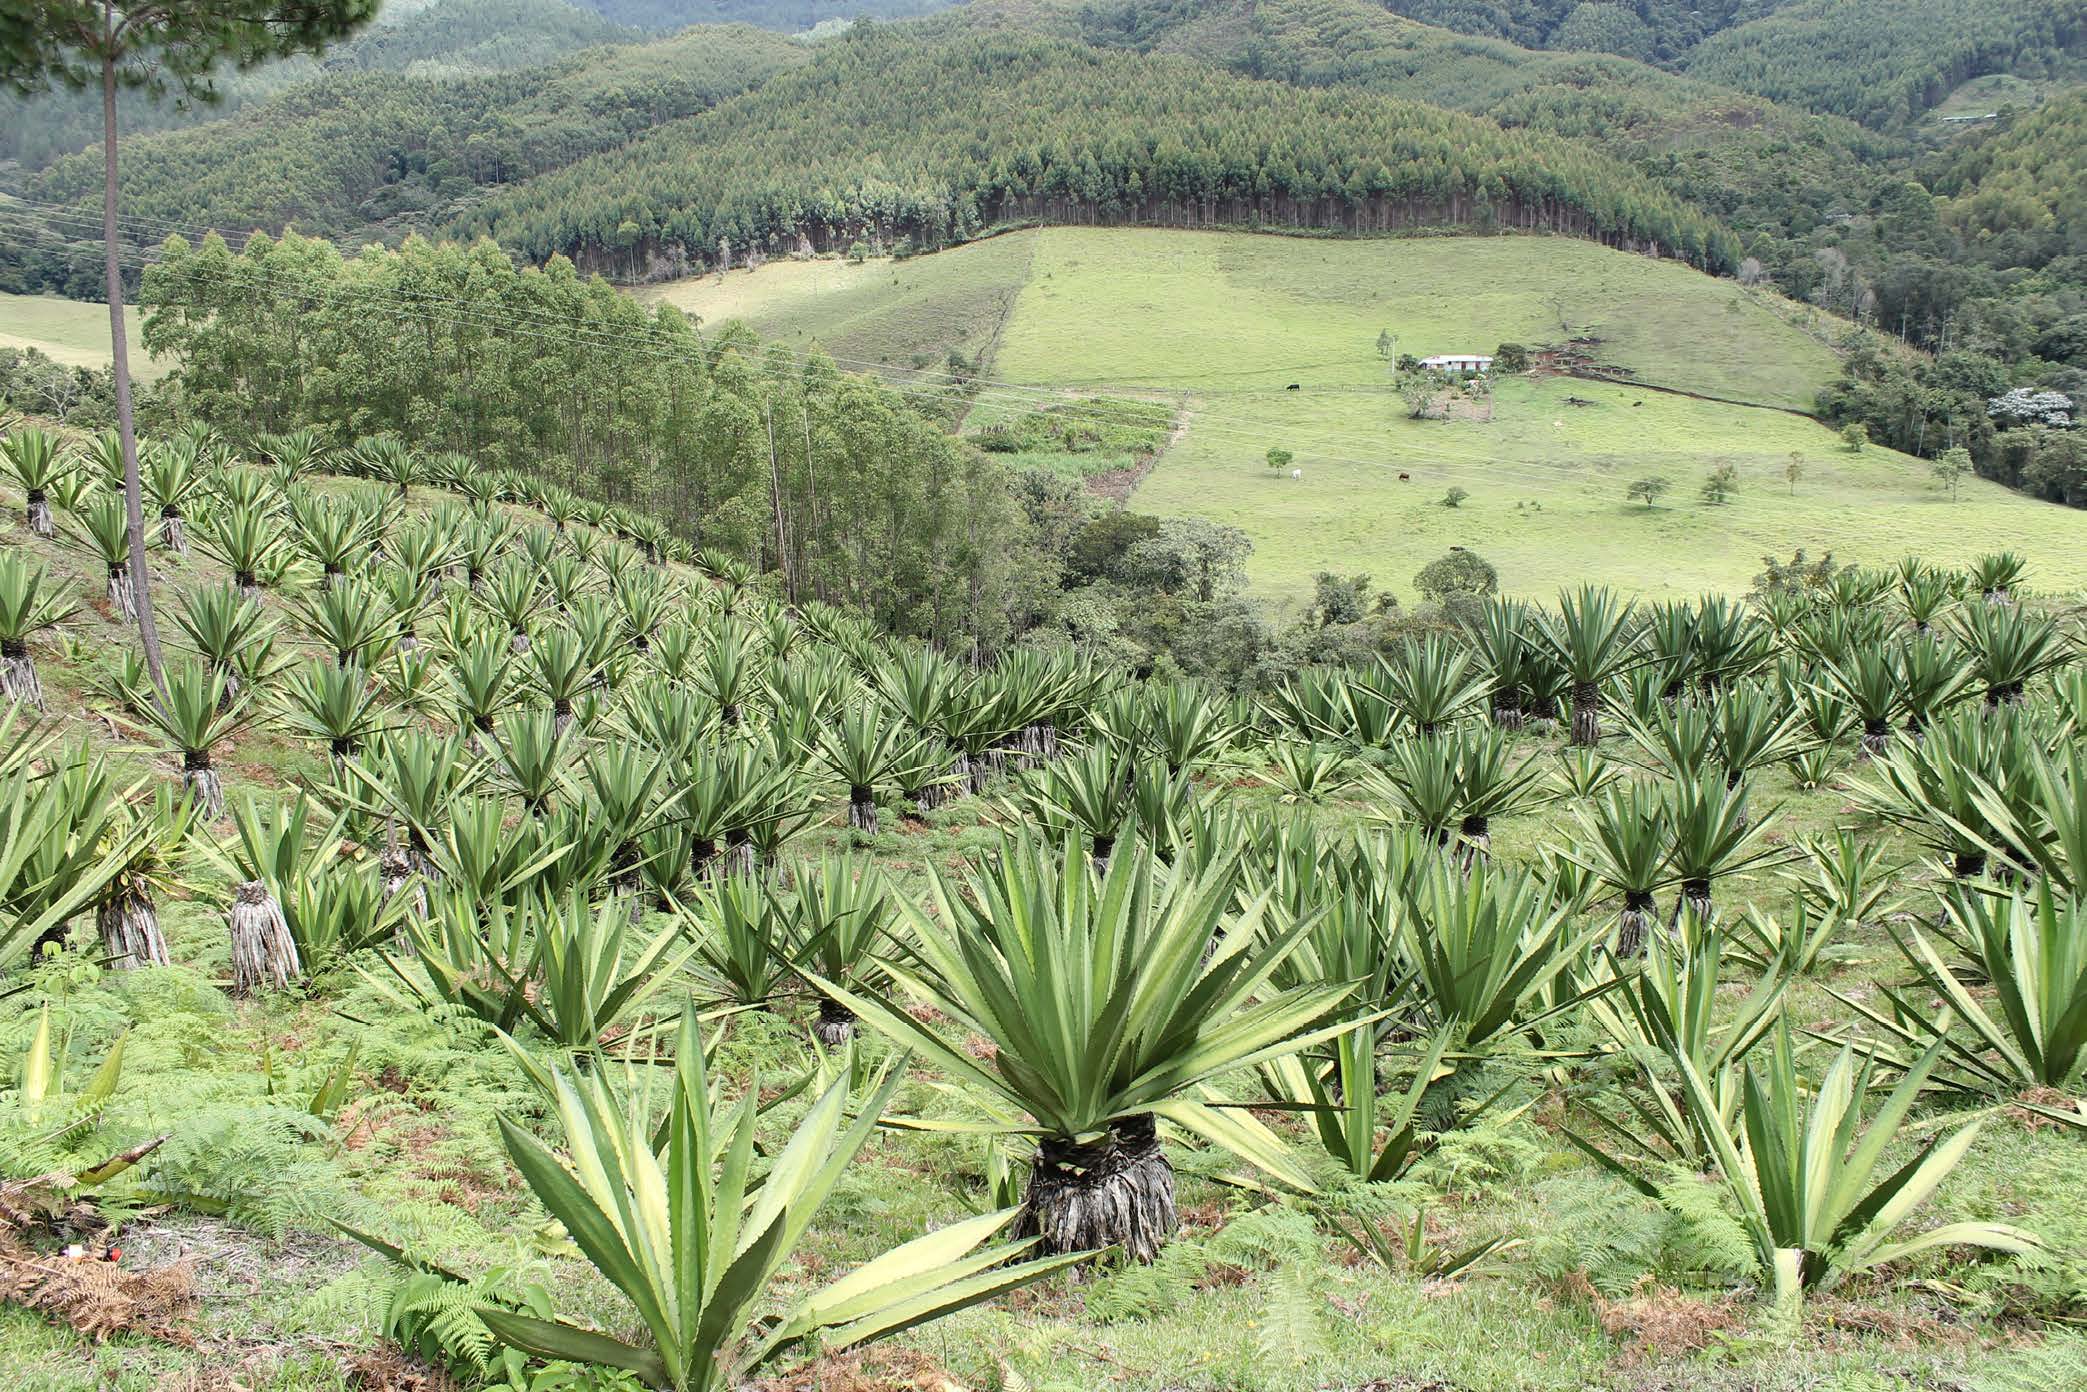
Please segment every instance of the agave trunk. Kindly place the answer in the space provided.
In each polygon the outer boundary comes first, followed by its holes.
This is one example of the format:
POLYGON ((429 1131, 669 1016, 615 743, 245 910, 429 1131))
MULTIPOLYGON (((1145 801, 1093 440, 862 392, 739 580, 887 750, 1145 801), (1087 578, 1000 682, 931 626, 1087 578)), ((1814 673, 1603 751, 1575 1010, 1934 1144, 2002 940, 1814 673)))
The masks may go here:
POLYGON ((183 791, 192 798, 206 821, 214 822, 222 817, 224 810, 224 794, 221 779, 211 763, 208 752, 190 751, 184 755, 182 781, 183 791))
POLYGON ((152 965, 170 965, 170 957, 153 902, 148 893, 136 887, 123 887, 97 908, 96 923, 113 969, 126 970, 152 965))
POLYGON ((879 825, 878 812, 871 788, 851 784, 849 791, 849 803, 846 824, 852 829, 873 837, 878 834, 879 825))
POLYGON ((756 851, 750 836, 743 830, 735 829, 727 832, 725 849, 722 858, 725 874, 752 874, 756 868, 756 851))
POLYGON ((1888 721, 1865 719, 1860 751, 1860 757, 1866 760, 1882 754, 1888 747, 1891 735, 1888 721))
POLYGON ((1616 951, 1620 957, 1636 957, 1644 952, 1646 942, 1655 920, 1654 897, 1648 892, 1637 890, 1626 891, 1624 907, 1619 917, 1616 951))
POLYGON ((1670 924, 1678 924, 1684 912, 1692 908, 1700 919, 1708 920, 1712 909, 1711 884, 1708 879, 1697 878, 1682 880, 1670 924))
POLYGON ((42 538, 53 538, 55 534, 54 518, 47 496, 42 490, 29 490, 26 497, 27 520, 32 533, 42 538))
POLYGON ((1475 814, 1464 817, 1461 824, 1458 853, 1461 862, 1467 869, 1488 858, 1490 851, 1489 817, 1475 814))
POLYGON ((529 634, 523 629, 517 628, 512 631, 510 643, 512 651, 516 653, 525 653, 530 650, 531 642, 529 634))
POLYGON ((1049 1254, 1118 1248, 1132 1260, 1149 1264, 1178 1226, 1173 1172, 1160 1145, 1151 1115, 1145 1114, 1120 1120, 1107 1138, 1082 1146, 1049 1137, 1042 1141, 1033 1167, 1027 1196, 1016 1226, 1017 1237, 1039 1236, 1038 1251, 1049 1254))
POLYGON ((11 701, 26 704, 41 710, 45 704, 38 672, 24 642, 10 640, 0 644, 0 695, 11 701))
POLYGON ((162 508, 160 520, 161 540, 165 548, 185 558, 190 554, 185 532, 185 519, 177 509, 168 506, 162 508))
POLYGON ((135 592, 127 564, 108 567, 107 586, 107 598, 111 607, 123 622, 133 622, 137 614, 135 592))
POLYGON ((1575 686, 1572 695, 1571 744, 1583 747, 1592 747, 1598 744, 1600 737, 1600 697, 1598 687, 1592 683, 1582 683, 1575 686))
POLYGON ((237 887, 229 914, 234 994, 249 995, 262 988, 286 989, 303 972, 296 948, 281 908, 261 880, 241 882, 237 887))
POLYGON ((691 871, 697 878, 706 878, 711 875, 718 863, 718 848, 714 838, 695 838, 691 848, 691 871))
MULTIPOLYGON (((413 903, 416 916, 424 920, 428 916, 427 881, 432 873, 423 857, 417 866, 414 854, 394 843, 386 845, 379 858, 379 870, 383 879, 382 900, 388 904, 410 881, 413 885, 413 903), (416 872, 421 878, 415 880, 416 872)), ((395 934, 403 941, 407 927, 402 920, 395 934)))
POLYGON ((1505 732, 1517 732, 1523 729, 1528 719, 1519 690, 1503 690, 1496 693, 1492 709, 1492 719, 1495 726, 1505 732))
POLYGON ((1959 851, 1954 857, 1953 871, 1959 879, 1974 879, 1985 873, 1988 861, 1987 853, 1981 850, 1974 851, 1959 851))
POLYGON ((830 998, 822 998, 812 1030, 819 1043, 828 1048, 841 1048, 854 1038, 856 1018, 852 1011, 830 998))

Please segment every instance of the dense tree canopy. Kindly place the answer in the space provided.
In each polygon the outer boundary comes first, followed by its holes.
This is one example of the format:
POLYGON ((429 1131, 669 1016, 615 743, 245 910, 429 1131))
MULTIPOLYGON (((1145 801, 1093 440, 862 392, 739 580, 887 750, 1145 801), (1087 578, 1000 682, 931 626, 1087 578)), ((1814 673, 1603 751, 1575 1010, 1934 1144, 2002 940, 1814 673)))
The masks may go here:
POLYGON ((885 30, 858 30, 744 97, 485 202, 458 223, 535 258, 561 252, 612 266, 634 241, 703 263, 726 247, 845 246, 858 235, 935 246, 1004 220, 1322 227, 1359 231, 1447 225, 1557 230, 1723 269, 1737 263, 1737 241, 1721 227, 1597 150, 1405 102, 1239 81, 1183 60, 1112 53, 1032 37, 968 36, 930 47, 885 30))

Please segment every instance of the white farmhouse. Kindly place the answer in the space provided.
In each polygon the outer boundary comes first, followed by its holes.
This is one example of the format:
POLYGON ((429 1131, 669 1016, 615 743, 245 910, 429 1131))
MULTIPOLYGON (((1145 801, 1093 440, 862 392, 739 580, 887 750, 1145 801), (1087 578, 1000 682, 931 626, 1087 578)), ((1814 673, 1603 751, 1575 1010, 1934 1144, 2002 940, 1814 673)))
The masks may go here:
POLYGON ((1489 372, 1494 359, 1489 355, 1463 354, 1451 354, 1427 357, 1421 360, 1422 366, 1428 370, 1459 374, 1473 374, 1489 372))

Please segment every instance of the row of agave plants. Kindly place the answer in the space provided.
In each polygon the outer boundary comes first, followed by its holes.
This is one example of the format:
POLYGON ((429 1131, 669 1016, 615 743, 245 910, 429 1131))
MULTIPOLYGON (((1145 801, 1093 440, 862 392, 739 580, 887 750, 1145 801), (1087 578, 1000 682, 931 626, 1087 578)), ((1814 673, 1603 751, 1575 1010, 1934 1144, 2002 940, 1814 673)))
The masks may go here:
MULTIPOLYGON (((1304 673, 1262 698, 1220 698, 1187 683, 1124 684, 1071 654, 1018 652, 983 671, 881 636, 839 611, 775 606, 742 566, 611 533, 525 481, 415 510, 389 444, 328 456, 261 441, 256 469, 207 438, 183 437, 200 466, 183 522, 269 537, 269 561, 181 593, 167 609, 185 653, 157 695, 134 660, 109 673, 107 710, 180 760, 181 777, 146 794, 37 728, 31 682, 13 683, 0 749, 0 948, 11 955, 92 909, 114 963, 164 962, 155 906, 198 862, 222 868, 238 988, 282 987, 323 968, 358 970, 408 1004, 469 1012, 500 1030, 555 1104, 557 1150, 517 1123, 505 1139, 524 1180, 640 1315, 648 1340, 630 1345, 520 1309, 486 1308, 487 1327, 518 1350, 621 1365, 660 1385, 713 1386, 814 1337, 841 1346, 904 1328, 1110 1247, 1149 1260, 1176 1226, 1167 1132, 1234 1151, 1300 1204, 1338 1180, 1396 1180, 1447 1134, 1563 1078, 1573 1142, 1648 1193, 1679 1164, 1723 1187, 1758 1257, 1760 1287, 1785 1299, 1939 1242, 2026 1249, 2030 1235, 1988 1223, 1897 1234, 1973 1142, 1975 1122, 1886 1173, 1880 1158, 1922 1093, 2017 1099, 2061 1122, 2087 1063, 2087 775, 2077 745, 2087 706, 2073 634, 2018 598, 2018 562, 1955 575, 1912 564, 1751 607, 1716 601, 1640 609, 1596 588, 1567 592, 1554 610, 1493 603, 1463 636, 1415 640, 1368 671, 1304 673), (821 1204, 879 1119, 987 1133, 986 1178, 1005 1208, 906 1245, 748 1331, 821 1204), (757 1161, 758 1079, 731 1101, 703 1057, 724 1015, 814 999, 815 1064, 780 1096, 818 1095, 786 1147, 757 1161), (907 897, 860 851, 806 859, 797 838, 830 819, 867 838, 885 809, 919 815, 958 795, 1010 829, 991 851, 907 897), (1773 767, 1810 786, 1845 777, 1855 804, 1939 858, 1941 890, 1928 918, 1894 918, 1897 872, 1873 834, 1786 846, 1756 788, 1773 767), (1853 998, 1846 1037, 1807 1037, 1782 1009, 1788 982, 1827 969, 1854 928, 1889 929, 1909 972, 1884 1006, 1853 998), (890 1117, 903 1068, 826 1067, 865 1025, 931 1067, 965 1099, 963 1120, 890 1117), (214 759, 243 730, 264 723, 313 753, 295 793, 225 792, 214 759), (1556 802, 1570 810, 1519 865, 1492 854, 1494 823, 1556 802), (1731 912, 1719 884, 1781 863, 1790 912, 1731 912), (1236 772, 1276 788, 1274 809, 1245 812, 1224 784, 1236 772), (1365 821, 1339 833, 1313 807, 1337 796, 1365 821), (1247 1107, 1294 1111, 1305 1125, 1282 1136, 1247 1107), (1525 733, 1548 720, 1571 724, 1562 752, 1525 733), (510 496, 546 512, 547 526, 497 506, 510 496), (319 485, 322 465, 375 481, 319 485), (1712 1005, 1744 974, 1743 1008, 1712 1005)), ((70 602, 32 561, 0 554, 0 605, 20 659, 70 602)), ((1361 1225, 1343 1233, 1366 1259, 1411 1260, 1361 1225)))

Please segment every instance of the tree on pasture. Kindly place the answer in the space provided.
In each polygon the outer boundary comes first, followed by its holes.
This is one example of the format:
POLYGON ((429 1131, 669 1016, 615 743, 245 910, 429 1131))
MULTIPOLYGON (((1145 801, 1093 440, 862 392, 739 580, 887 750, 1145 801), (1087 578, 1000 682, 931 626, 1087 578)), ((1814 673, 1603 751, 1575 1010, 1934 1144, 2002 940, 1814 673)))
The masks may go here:
POLYGON ((1642 499, 1648 508, 1653 506, 1657 498, 1671 489, 1671 481, 1664 477, 1655 475, 1640 478, 1632 482, 1627 488, 1626 497, 1631 500, 1642 499))

